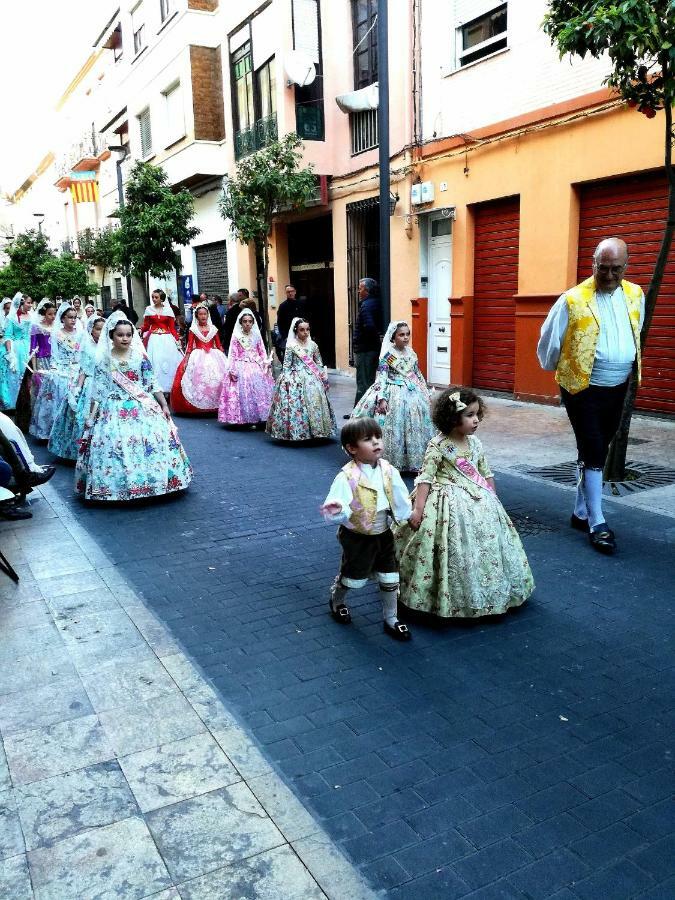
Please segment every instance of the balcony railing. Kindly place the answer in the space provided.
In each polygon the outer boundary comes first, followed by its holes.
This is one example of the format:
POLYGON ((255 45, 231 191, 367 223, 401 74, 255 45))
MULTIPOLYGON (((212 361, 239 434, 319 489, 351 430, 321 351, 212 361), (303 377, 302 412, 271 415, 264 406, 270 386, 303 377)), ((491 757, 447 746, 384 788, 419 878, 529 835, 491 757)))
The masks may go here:
POLYGON ((363 111, 350 113, 351 147, 351 154, 356 155, 379 146, 377 109, 372 109, 363 111))
POLYGON ((278 139, 278 128, 276 115, 257 120, 251 128, 235 133, 235 157, 238 159, 254 152, 268 145, 278 139))
POLYGON ((104 149, 97 134, 88 133, 79 140, 75 142, 58 158, 57 165, 57 173, 60 178, 66 176, 82 162, 86 160, 95 160, 104 149))

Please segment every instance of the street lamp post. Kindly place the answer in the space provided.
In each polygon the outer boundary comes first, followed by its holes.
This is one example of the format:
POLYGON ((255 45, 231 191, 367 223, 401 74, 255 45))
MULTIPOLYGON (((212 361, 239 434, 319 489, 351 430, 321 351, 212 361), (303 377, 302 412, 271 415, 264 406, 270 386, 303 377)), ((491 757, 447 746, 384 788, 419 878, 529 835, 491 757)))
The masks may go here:
MULTIPOLYGON (((119 207, 123 208, 125 204, 122 170, 122 164, 127 157, 129 152, 128 145, 108 145, 107 149, 118 154, 116 162, 117 186, 119 207)), ((127 303, 133 311, 133 301, 131 276, 127 273, 126 277, 127 295, 127 303)))
POLYGON ((37 222, 39 234, 42 235, 42 224, 45 218, 45 213, 33 213, 32 216, 39 220, 37 222))
POLYGON ((379 97, 378 114, 379 166, 379 230, 380 290, 384 324, 387 325, 391 318, 390 231, 390 153, 389 130, 389 78, 388 55, 388 0, 378 0, 378 15, 377 30, 379 97))

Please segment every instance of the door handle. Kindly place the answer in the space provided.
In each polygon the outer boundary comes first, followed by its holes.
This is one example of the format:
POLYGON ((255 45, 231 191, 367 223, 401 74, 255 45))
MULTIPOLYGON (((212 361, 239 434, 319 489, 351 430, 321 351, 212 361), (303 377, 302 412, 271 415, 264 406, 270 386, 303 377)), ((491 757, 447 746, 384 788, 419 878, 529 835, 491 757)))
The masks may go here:
POLYGON ((439 333, 443 333, 444 334, 446 330, 447 329, 443 326, 444 327, 439 327, 439 333))

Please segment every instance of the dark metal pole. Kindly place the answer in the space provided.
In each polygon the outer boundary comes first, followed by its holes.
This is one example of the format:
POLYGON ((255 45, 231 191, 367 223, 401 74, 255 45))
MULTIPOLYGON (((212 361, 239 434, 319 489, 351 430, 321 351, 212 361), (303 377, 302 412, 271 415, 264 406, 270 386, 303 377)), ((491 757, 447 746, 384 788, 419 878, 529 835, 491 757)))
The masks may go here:
POLYGON ((389 77, 388 54, 388 0, 378 0, 378 15, 377 32, 379 95, 378 118, 379 158, 379 239, 380 271, 379 276, 384 325, 386 328, 391 318, 390 237, 390 153, 389 130, 389 77))

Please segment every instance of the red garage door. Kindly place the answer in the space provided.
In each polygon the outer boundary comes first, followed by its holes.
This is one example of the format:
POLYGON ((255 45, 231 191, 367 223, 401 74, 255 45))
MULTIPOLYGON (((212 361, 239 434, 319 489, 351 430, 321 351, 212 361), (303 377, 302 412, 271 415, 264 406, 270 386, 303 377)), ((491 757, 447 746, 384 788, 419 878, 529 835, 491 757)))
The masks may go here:
MULTIPOLYGON (((620 236, 628 243, 630 255, 626 278, 647 289, 659 249, 667 212, 667 184, 664 176, 659 173, 604 181, 583 186, 581 190, 578 277, 580 281, 591 274, 592 252, 603 237, 620 236)), ((670 255, 644 354, 642 385, 638 393, 637 406, 643 409, 661 412, 675 413, 675 248, 670 255)))
POLYGON ((475 211, 474 309, 473 352, 473 386, 512 393, 514 386, 515 350, 515 295, 518 289, 519 197, 476 205, 475 211))

